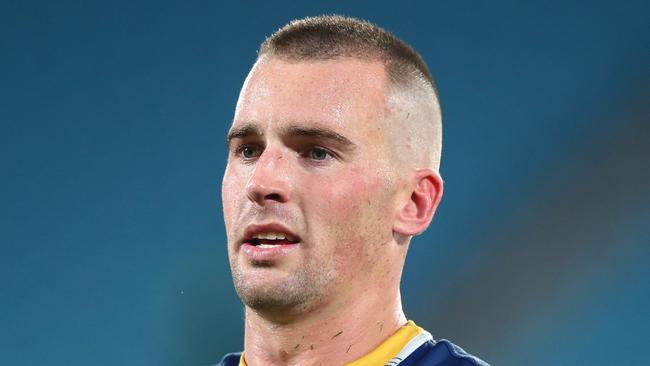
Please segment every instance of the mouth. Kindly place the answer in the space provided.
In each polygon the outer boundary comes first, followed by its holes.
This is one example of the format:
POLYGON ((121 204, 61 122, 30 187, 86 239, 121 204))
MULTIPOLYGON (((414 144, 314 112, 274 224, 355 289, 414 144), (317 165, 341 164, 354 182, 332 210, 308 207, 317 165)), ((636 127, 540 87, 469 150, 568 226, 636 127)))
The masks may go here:
POLYGON ((297 241, 293 240, 287 238, 285 234, 279 233, 269 232, 271 233, 262 233, 257 235, 246 242, 246 243, 254 246, 260 248, 272 248, 276 246, 283 245, 297 244, 297 241))
POLYGON ((300 242, 300 238, 288 229, 278 224, 268 224, 266 225, 252 225, 247 227, 242 244, 247 244, 261 249, 272 248, 285 245, 293 245, 300 242))
POLYGON ((241 244, 242 253, 253 266, 269 267, 281 263, 283 259, 295 253, 300 247, 300 238, 295 234, 285 227, 279 224, 272 223, 263 225, 251 225, 246 228, 241 244))

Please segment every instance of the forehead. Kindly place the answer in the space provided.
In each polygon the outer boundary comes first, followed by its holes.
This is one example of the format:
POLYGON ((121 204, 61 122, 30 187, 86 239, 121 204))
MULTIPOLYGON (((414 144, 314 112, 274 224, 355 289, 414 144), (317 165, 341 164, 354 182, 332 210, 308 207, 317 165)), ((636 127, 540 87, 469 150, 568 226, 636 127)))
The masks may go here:
POLYGON ((367 133, 369 129, 374 129, 388 111, 387 106, 387 76, 384 66, 379 62, 371 62, 354 59, 345 59, 325 61, 289 61, 276 58, 258 60, 244 83, 237 105, 233 127, 253 122, 265 128, 280 127, 285 124, 316 124, 335 129, 355 131, 360 134, 367 133))

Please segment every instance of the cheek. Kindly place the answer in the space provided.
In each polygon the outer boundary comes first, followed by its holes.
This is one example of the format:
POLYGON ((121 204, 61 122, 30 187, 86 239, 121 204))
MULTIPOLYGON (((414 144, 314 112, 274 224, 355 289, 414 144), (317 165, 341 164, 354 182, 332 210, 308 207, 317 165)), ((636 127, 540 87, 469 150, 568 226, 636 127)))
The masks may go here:
POLYGON ((323 179, 318 183, 324 189, 318 195, 319 203, 315 211, 316 219, 321 221, 321 229, 326 230, 330 240, 333 240, 342 252, 357 251, 377 240, 382 240, 382 236, 392 231, 386 229, 386 223, 390 214, 386 186, 384 182, 373 172, 369 173, 358 169, 352 169, 327 179, 323 179))
POLYGON ((241 211, 238 208, 242 201, 241 196, 245 194, 245 181, 241 173, 231 167, 227 167, 222 181, 221 194, 224 219, 227 231, 232 228, 232 225, 235 220, 236 214, 241 211))
POLYGON ((331 188, 332 192, 330 201, 333 209, 352 216, 368 211, 373 212, 373 208, 378 204, 386 203, 387 192, 385 180, 378 176, 375 168, 370 172, 363 169, 352 169, 340 175, 328 184, 331 188))
POLYGON ((230 217, 232 201, 232 191, 233 185, 232 172, 227 168, 224 174, 223 181, 222 179, 221 194, 222 203, 224 214, 224 219, 227 223, 230 217))
POLYGON ((375 188, 373 182, 365 178, 362 172, 358 170, 348 170, 335 175, 322 178, 316 183, 322 187, 322 191, 319 195, 319 204, 322 218, 330 222, 335 222, 346 217, 354 217, 360 212, 369 201, 375 188))

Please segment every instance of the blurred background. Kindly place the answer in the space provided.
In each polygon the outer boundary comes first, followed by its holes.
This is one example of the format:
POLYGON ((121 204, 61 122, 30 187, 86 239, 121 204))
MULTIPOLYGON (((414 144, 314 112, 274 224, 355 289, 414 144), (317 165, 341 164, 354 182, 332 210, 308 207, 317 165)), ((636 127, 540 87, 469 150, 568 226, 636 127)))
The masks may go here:
POLYGON ((443 2, 391 2, 361 1, 326 4, 289 2, 141 1, 26 1, 0 2, 0 363, 10 365, 210 365, 226 352, 241 350, 243 333, 242 307, 230 283, 219 189, 226 158, 225 138, 240 87, 264 38, 292 18, 328 13, 348 14, 375 22, 411 43, 427 60, 440 89, 444 121, 443 176, 446 183, 445 196, 430 230, 413 241, 404 275, 403 294, 407 316, 439 338, 447 338, 495 365, 650 365, 650 189, 650 5, 647 1, 443 2))

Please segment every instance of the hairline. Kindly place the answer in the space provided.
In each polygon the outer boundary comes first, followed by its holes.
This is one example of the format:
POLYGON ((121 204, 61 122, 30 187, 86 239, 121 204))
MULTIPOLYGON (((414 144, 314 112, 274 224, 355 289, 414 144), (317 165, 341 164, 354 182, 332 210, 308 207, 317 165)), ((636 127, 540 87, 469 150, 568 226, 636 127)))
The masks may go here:
MULTIPOLYGON (((435 114, 430 117, 438 120, 431 125, 436 135, 438 135, 442 117, 440 105, 436 88, 423 76, 412 76, 408 78, 402 78, 403 82, 398 82, 391 77, 387 64, 381 56, 360 56, 353 54, 343 54, 332 57, 295 57, 283 53, 265 52, 259 54, 252 68, 267 62, 277 61, 291 63, 320 63, 354 61, 381 64, 384 71, 385 87, 385 106, 391 112, 383 118, 393 119, 397 118, 400 123, 408 123, 399 117, 397 105, 414 107, 410 114, 414 114, 423 109, 433 110, 435 114)), ((427 161, 431 158, 430 163, 422 164, 412 161, 419 167, 427 167, 439 172, 441 156, 441 135, 433 141, 434 147, 433 156, 427 155, 427 161)), ((411 166, 408 161, 399 160, 400 166, 406 168, 411 166)), ((403 158, 401 153, 395 158, 403 158)))
POLYGON ((259 63, 266 60, 275 59, 291 63, 310 62, 320 62, 354 60, 371 63, 381 63, 386 73, 388 90, 391 91, 396 88, 402 91, 406 88, 416 88, 421 87, 423 83, 432 91, 435 97, 435 102, 439 105, 439 97, 437 88, 433 80, 417 68, 415 68, 416 72, 406 76, 400 73, 397 68, 391 66, 399 64, 379 51, 375 50, 371 52, 348 52, 326 57, 309 56, 305 57, 298 57, 286 52, 278 52, 274 49, 261 47, 256 58, 255 63, 259 63))

